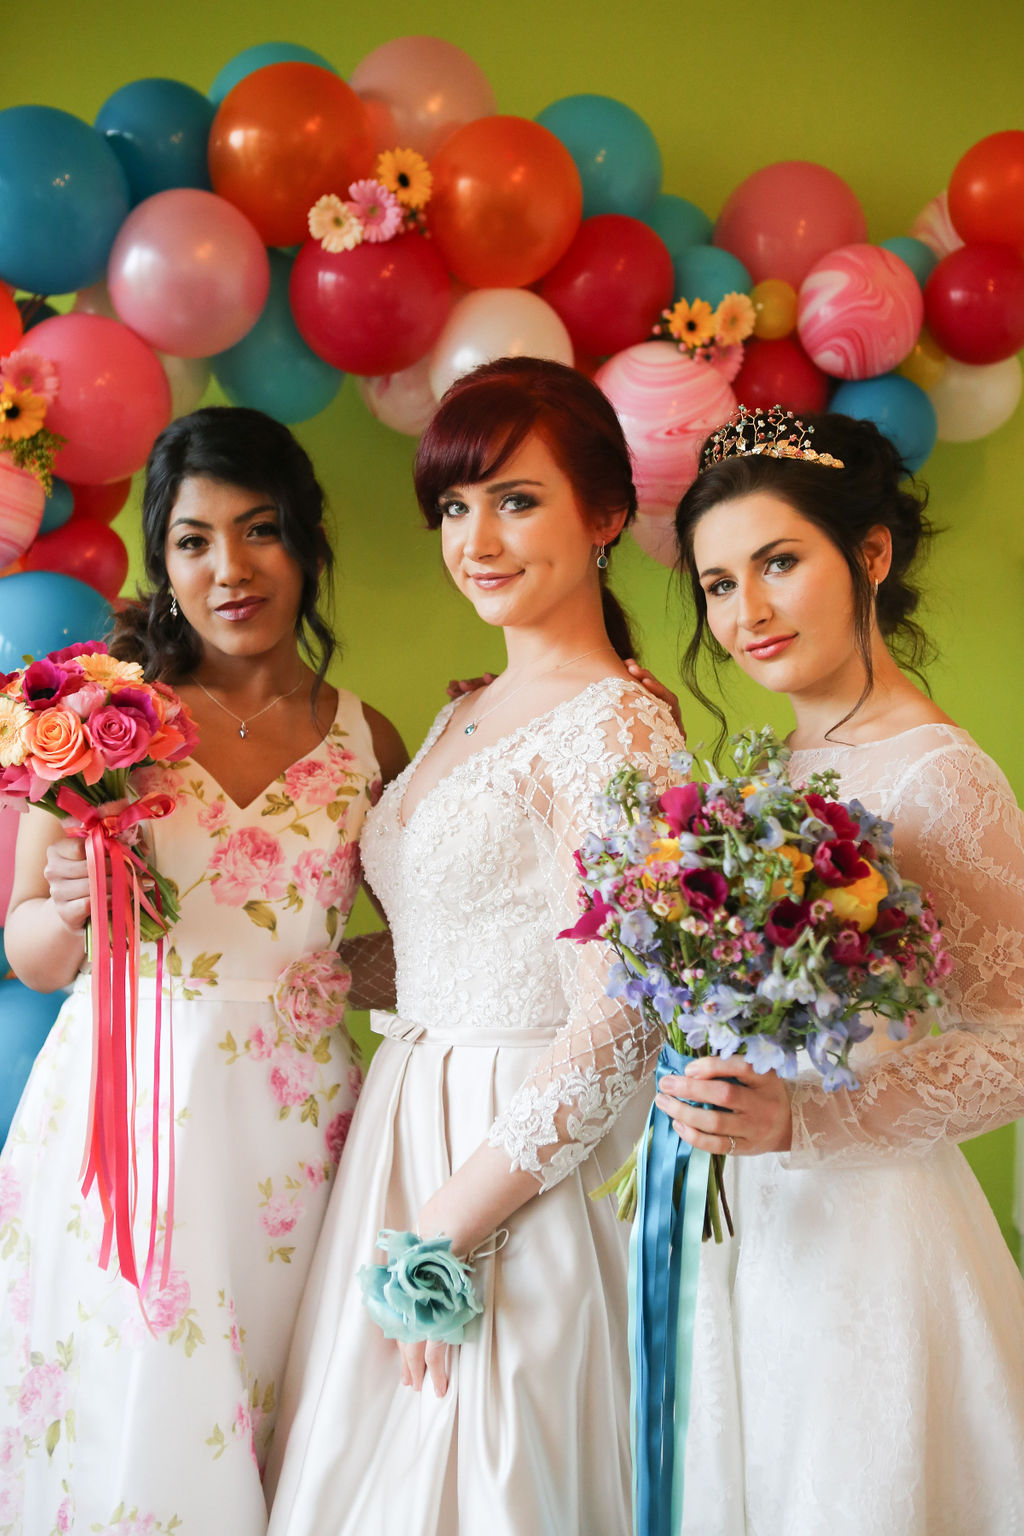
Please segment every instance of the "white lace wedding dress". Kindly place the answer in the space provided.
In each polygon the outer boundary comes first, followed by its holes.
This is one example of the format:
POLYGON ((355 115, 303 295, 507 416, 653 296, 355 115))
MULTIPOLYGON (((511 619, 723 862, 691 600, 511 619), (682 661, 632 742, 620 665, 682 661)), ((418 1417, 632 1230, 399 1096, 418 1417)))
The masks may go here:
POLYGON ((1024 821, 1002 773, 962 730, 929 724, 872 745, 796 752, 790 770, 797 784, 821 768, 838 769, 841 794, 894 822, 898 866, 933 894, 956 965, 939 1018, 922 1020, 910 1041, 895 1048, 883 1032, 857 1049, 860 1090, 826 1095, 809 1076, 795 1086, 792 1153, 729 1160, 736 1239, 702 1254, 682 1536, 1013 1536, 1024 1531, 1024 1284, 957 1142, 1024 1115, 1024 821))
POLYGON ((635 1015, 604 995, 609 952, 554 937, 578 916, 573 853, 593 823, 592 798, 626 759, 663 781, 679 735, 661 706, 631 681, 608 677, 456 767, 420 801, 403 827, 400 813, 408 779, 443 729, 452 706, 441 712, 417 757, 368 816, 361 845, 365 869, 387 912, 396 945, 398 1013, 373 1019, 384 1038, 367 1077, 300 1317, 283 1399, 270 1482, 284 1454, 270 1525, 279 1536, 621 1536, 631 1528, 626 1319, 627 1228, 616 1221, 614 1202, 587 1198, 623 1161, 639 1133, 650 1097, 635 1092, 653 1067, 658 1044, 635 1015), (505 1148, 511 1166, 535 1172, 541 1192, 508 1222, 508 1243, 477 1267, 483 1314, 451 1359, 451 1383, 444 1399, 401 1386, 397 1346, 385 1341, 362 1305, 356 1270, 374 1261, 377 1229, 411 1227, 422 1204, 482 1141, 505 1148))

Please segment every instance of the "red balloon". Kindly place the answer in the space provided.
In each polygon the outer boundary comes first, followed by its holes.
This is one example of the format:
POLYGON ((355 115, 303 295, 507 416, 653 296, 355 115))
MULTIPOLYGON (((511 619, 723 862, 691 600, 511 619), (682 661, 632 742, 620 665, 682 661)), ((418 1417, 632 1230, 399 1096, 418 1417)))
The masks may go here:
POLYGON ((957 164, 949 183, 948 194, 949 212, 956 230, 966 243, 995 242, 1009 245, 1024 253, 1024 130, 1010 130, 990 135, 969 149, 957 164))
POLYGON ((73 517, 67 524, 35 540, 23 557, 24 569, 56 572, 73 577, 92 587, 109 600, 117 596, 126 577, 129 563, 128 553, 121 538, 103 523, 89 517, 73 517))
POLYGON ((210 131, 208 158, 213 190, 246 214, 267 246, 293 246, 307 237, 308 211, 322 194, 335 193, 344 197, 351 182, 372 172, 373 152, 369 118, 364 106, 350 86, 329 70, 306 62, 281 62, 251 72, 231 89, 218 109, 210 131))
POLYGON ((867 241, 866 220, 856 195, 838 175, 822 165, 804 161, 787 161, 769 165, 753 173, 730 194, 723 207, 714 230, 713 243, 737 257, 748 270, 755 284, 769 278, 781 279, 797 289, 820 257, 839 247, 867 241))
POLYGON ((87 517, 106 524, 110 524, 127 502, 133 480, 129 477, 122 480, 100 485, 69 484, 73 500, 73 517, 87 517))
POLYGON ((738 402, 752 409, 769 409, 777 403, 792 411, 821 411, 827 404, 829 377, 814 364, 793 336, 770 340, 753 338, 745 343, 743 366, 732 386, 738 402))
POLYGON ((647 339, 673 297, 674 271, 672 259, 663 241, 650 227, 633 217, 609 212, 583 220, 565 255, 549 272, 540 286, 540 294, 562 318, 578 351, 604 357, 647 339))
POLYGON ((496 115, 469 122, 448 137, 430 164, 435 184, 429 207, 430 230, 447 267, 457 278, 473 287, 517 287, 529 285, 548 272, 567 250, 580 223, 583 187, 574 161, 562 142, 540 124, 516 116, 496 115))
POLYGON ((1024 257, 1005 244, 981 243, 958 248, 940 261, 929 276, 924 290, 926 323, 940 348, 959 362, 975 365, 996 364, 1024 347, 1024 257))
POLYGON ((439 335, 450 308, 451 291, 447 273, 434 243, 412 232, 381 243, 364 242, 349 252, 330 253, 317 240, 306 241, 295 260, 290 279, 290 300, 295 323, 304 340, 319 357, 340 370, 366 376, 397 373, 413 365, 430 350, 439 335))
POLYGON ((23 318, 12 294, 5 285, 0 285, 0 359, 17 348, 21 342, 23 334, 23 318))

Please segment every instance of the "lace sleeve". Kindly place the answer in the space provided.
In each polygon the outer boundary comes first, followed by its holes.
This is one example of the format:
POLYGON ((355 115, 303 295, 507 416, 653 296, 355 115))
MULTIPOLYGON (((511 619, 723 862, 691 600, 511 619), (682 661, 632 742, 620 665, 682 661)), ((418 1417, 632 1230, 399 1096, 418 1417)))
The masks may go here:
POLYGON ((896 856, 903 872, 931 893, 954 964, 936 1021, 941 1032, 880 1056, 861 1076, 861 1089, 828 1094, 809 1082, 797 1082, 792 1097, 794 1124, 790 1166, 806 1166, 824 1158, 870 1161, 892 1148, 921 1152, 942 1139, 958 1141, 1004 1125, 1024 1113, 1024 818, 1000 769, 972 743, 936 751, 912 767, 896 790, 890 815, 895 823, 896 856))
MULTIPOLYGON (((613 957, 606 945, 558 940, 556 952, 568 1017, 552 1043, 490 1130, 489 1143, 506 1151, 513 1167, 534 1173, 543 1190, 554 1186, 588 1155, 653 1068, 660 1045, 660 1033, 647 1026, 638 1011, 606 996, 607 973, 613 957)), ((634 699, 631 693, 613 716, 565 742, 547 761, 537 762, 529 782, 522 789, 533 825, 554 935, 574 923, 578 915, 578 878, 573 855, 594 823, 593 800, 622 762, 632 762, 656 781, 665 782, 670 754, 681 745, 680 734, 664 708, 645 694, 634 699)))
POLYGON ((352 980, 347 1002, 348 1007, 356 1010, 393 1009, 396 1003, 396 969, 392 936, 389 929, 342 938, 338 946, 338 955, 351 972, 352 980))

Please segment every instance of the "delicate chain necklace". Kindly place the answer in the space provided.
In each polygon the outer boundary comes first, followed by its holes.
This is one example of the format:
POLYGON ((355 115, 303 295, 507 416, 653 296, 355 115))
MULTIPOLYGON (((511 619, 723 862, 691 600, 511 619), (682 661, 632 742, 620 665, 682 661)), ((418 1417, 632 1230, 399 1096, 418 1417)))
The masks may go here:
POLYGON ((528 684, 567 667, 600 651, 612 648, 609 642, 574 657, 542 672, 529 677, 483 712, 473 721, 464 727, 464 734, 468 736, 473 734, 484 719, 507 702, 517 693, 528 684))
POLYGON ((199 679, 192 673, 191 678, 209 699, 239 723, 240 728, 238 734, 244 740, 249 732, 249 724, 268 711, 278 703, 289 698, 303 686, 304 679, 300 679, 293 689, 276 697, 254 714, 245 719, 239 716, 232 710, 213 695, 199 679))

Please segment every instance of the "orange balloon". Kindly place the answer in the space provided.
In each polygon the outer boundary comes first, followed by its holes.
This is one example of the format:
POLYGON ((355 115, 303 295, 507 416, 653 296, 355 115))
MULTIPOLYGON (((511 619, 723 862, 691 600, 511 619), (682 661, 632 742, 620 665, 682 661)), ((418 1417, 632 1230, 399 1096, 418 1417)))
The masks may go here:
POLYGON ((472 287, 522 287, 546 274, 567 250, 581 221, 582 185, 575 162, 561 141, 539 124, 516 116, 496 115, 467 123, 444 142, 431 164, 435 184, 427 212, 430 231, 450 272, 472 287))
POLYGON ((12 294, 6 285, 0 284, 0 359, 18 347, 23 335, 23 319, 12 294))
POLYGON ((966 243, 992 242, 1009 245, 1024 254, 1024 130, 1007 130, 989 135, 970 148, 957 164, 950 179, 948 191, 949 214, 956 231, 966 243))
POLYGON ((795 328, 798 308, 798 295, 790 284, 780 279, 768 278, 756 284, 750 295, 755 311, 754 335, 760 339, 769 340, 780 339, 790 334, 795 328))
POLYGON ((345 198, 350 182, 372 172, 373 152, 369 116, 358 96, 343 80, 321 66, 300 62, 283 62, 259 69, 243 78, 225 97, 213 119, 207 151, 213 190, 248 216, 267 246, 293 246, 308 238, 307 213, 320 196, 330 192, 345 198))

